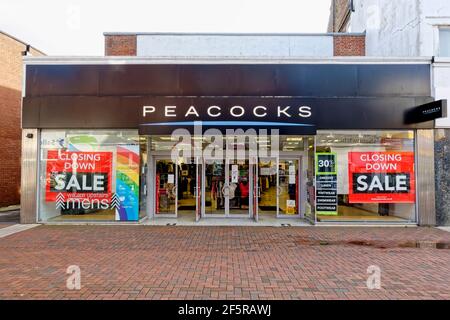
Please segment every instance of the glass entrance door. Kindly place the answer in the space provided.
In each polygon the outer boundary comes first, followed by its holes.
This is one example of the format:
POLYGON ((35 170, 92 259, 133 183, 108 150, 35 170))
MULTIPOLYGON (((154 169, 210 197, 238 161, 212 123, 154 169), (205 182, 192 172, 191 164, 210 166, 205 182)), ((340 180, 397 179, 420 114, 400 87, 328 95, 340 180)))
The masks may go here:
POLYGON ((154 200, 154 210, 155 216, 170 216, 177 217, 177 191, 178 169, 174 161, 168 158, 155 158, 154 163, 154 191, 155 195, 154 200))
POLYGON ((277 189, 278 205, 278 217, 289 216, 299 216, 299 182, 299 175, 300 159, 280 159, 278 165, 278 185, 277 189))
POLYGON ((252 182, 252 176, 248 159, 246 160, 232 160, 228 165, 228 182, 227 186, 228 202, 228 210, 229 216, 249 216, 251 204, 250 198, 250 194, 252 182))
POLYGON ((258 216, 261 215, 262 217, 267 216, 277 217, 278 205, 277 189, 278 185, 278 163, 277 158, 259 158, 258 163, 258 177, 257 182, 258 212, 258 216))
POLYGON ((154 166, 153 174, 154 186, 154 217, 174 217, 190 219, 198 221, 200 218, 201 200, 201 164, 197 163, 191 159, 181 161, 177 163, 173 161, 167 156, 155 156, 153 160, 154 166))
POLYGON ((198 175, 198 165, 192 157, 187 159, 180 159, 177 166, 178 170, 177 187, 177 216, 180 218, 184 218, 190 220, 198 220, 197 214, 198 206, 198 193, 199 179, 197 179, 198 175))
POLYGON ((257 195, 257 217, 261 218, 299 216, 299 180, 300 158, 259 158, 257 170, 258 177, 256 180, 257 185, 256 189, 257 195))
POLYGON ((252 181, 253 175, 251 171, 251 167, 248 160, 233 160, 230 162, 225 162, 225 160, 216 160, 203 163, 204 170, 203 189, 203 217, 249 217, 251 212, 252 204, 251 198, 252 192, 252 181))
POLYGON ((224 160, 218 160, 214 161, 208 161, 203 163, 204 170, 203 181, 203 217, 225 216, 226 212, 226 199, 225 195, 226 191, 226 177, 227 172, 224 160))

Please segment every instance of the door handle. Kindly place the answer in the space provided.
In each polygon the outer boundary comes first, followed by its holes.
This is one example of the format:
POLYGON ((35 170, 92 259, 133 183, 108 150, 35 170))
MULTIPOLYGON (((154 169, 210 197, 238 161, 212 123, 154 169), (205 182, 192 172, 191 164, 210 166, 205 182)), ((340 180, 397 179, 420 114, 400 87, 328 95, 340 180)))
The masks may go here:
POLYGON ((230 187, 227 185, 226 185, 222 188, 221 192, 222 190, 222 195, 225 197, 229 197, 229 191, 230 187))
POLYGON ((280 196, 282 192, 282 187, 278 186, 277 187, 277 196, 280 196))

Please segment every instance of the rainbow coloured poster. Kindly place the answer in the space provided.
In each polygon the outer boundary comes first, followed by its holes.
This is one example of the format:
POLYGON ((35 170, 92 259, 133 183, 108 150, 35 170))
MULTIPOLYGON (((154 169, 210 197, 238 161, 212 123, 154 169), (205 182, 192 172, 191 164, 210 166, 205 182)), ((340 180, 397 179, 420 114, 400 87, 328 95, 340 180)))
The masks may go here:
POLYGON ((115 220, 120 221, 137 221, 139 216, 139 168, 140 162, 139 149, 139 145, 122 145, 117 147, 116 172, 116 194, 120 202, 120 206, 116 209, 115 220))

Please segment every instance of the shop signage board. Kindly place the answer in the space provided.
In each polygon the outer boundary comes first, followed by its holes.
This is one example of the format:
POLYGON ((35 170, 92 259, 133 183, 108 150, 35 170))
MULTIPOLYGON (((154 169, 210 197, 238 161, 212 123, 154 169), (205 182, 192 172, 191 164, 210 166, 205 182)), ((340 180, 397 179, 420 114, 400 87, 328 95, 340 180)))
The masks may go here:
POLYGON ((316 165, 316 215, 338 215, 337 183, 337 153, 316 153, 315 161, 316 165))
POLYGON ((405 124, 406 113, 417 104, 416 98, 395 97, 387 99, 374 99, 362 97, 313 98, 201 97, 125 97, 109 96, 105 97, 81 96, 79 97, 25 97, 23 108, 23 128, 138 128, 141 134, 159 134, 170 133, 176 128, 182 127, 191 131, 196 122, 201 122, 203 129, 211 127, 221 129, 240 128, 244 129, 251 128, 277 129, 288 134, 316 134, 316 130, 333 128, 334 129, 398 129, 433 128, 433 121, 405 124), (72 108, 60 108, 69 104, 72 108), (329 112, 331 105, 333 112, 329 112), (87 119, 86 114, 91 115, 87 119), (358 113, 353 112, 357 109, 358 113))
POLYGON ((447 100, 438 100, 418 106, 412 109, 406 113, 406 117, 405 122, 408 123, 417 123, 435 120, 440 118, 447 117, 447 100))
POLYGON ((219 64, 120 64, 82 64, 78 62, 58 65, 34 64, 26 65, 26 95, 23 100, 22 128, 108 128, 138 128, 141 134, 166 134, 178 127, 191 128, 193 121, 203 121, 203 127, 226 128, 279 128, 287 134, 314 134, 321 129, 434 129, 434 118, 445 116, 446 106, 444 102, 433 102, 430 91, 430 66, 426 64, 340 64, 219 64))
POLYGON ((349 152, 348 157, 349 191, 349 203, 415 203, 415 190, 414 152, 349 152))

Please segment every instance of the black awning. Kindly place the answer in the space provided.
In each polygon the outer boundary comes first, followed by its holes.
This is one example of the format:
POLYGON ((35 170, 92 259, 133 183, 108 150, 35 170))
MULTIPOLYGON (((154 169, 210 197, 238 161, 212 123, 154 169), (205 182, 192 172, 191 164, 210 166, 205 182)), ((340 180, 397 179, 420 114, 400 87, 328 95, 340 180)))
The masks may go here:
POLYGON ((317 129, 315 125, 298 123, 253 121, 180 121, 176 122, 171 122, 149 123, 139 125, 139 135, 151 135, 172 134, 174 130, 182 128, 187 130, 192 134, 201 131, 202 135, 207 129, 218 129, 224 134, 228 128, 234 130, 241 129, 245 132, 250 129, 254 129, 258 135, 259 130, 266 129, 268 134, 271 134, 271 130, 278 130, 278 134, 297 135, 316 135, 317 129))

